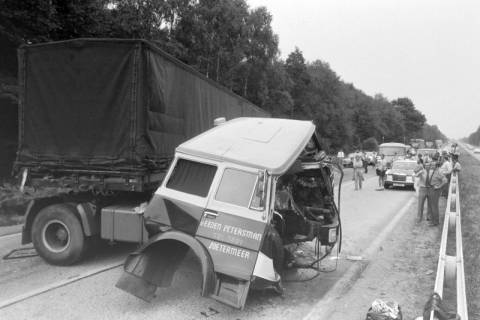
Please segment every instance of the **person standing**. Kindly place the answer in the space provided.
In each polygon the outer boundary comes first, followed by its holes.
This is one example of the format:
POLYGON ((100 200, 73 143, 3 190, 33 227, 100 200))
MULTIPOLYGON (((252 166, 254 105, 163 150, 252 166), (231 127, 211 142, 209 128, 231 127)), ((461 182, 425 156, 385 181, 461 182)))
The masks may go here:
POLYGON ((422 157, 422 154, 419 153, 417 156, 418 158, 417 163, 422 165, 422 166, 424 165, 424 161, 422 157))
POLYGON ((377 161, 376 166, 376 173, 378 177, 378 181, 379 189, 376 190, 384 190, 385 174, 386 174, 387 166, 387 161, 385 158, 384 154, 380 154, 380 159, 377 161))
POLYGON ((342 167, 343 167, 343 160, 345 157, 345 155, 343 151, 341 150, 343 149, 340 149, 337 154, 337 158, 342 167))
POLYGON ((417 185, 416 189, 418 192, 417 218, 417 223, 421 222, 423 218, 423 214, 425 201, 427 198, 427 194, 428 190, 426 184, 426 171, 423 165, 419 163, 415 170, 414 169, 416 180, 416 185, 417 185))
POLYGON ((442 164, 442 158, 435 154, 432 158, 432 162, 426 169, 426 179, 425 183, 427 187, 428 214, 431 220, 428 226, 435 226, 439 224, 439 208, 438 206, 441 189, 447 182, 447 178, 441 173, 440 168, 442 164))
POLYGON ((452 157, 452 171, 454 174, 458 174, 461 170, 461 166, 458 160, 458 154, 453 154, 452 157))
POLYGON ((452 165, 446 152, 447 151, 443 151, 442 154, 443 163, 440 168, 440 172, 447 178, 447 182, 442 189, 441 194, 442 196, 447 197, 448 197, 448 193, 451 176, 452 170, 452 165))
POLYGON ((364 168, 364 173, 367 174, 368 172, 368 159, 365 152, 363 152, 362 155, 363 166, 364 168))
POLYGON ((364 168, 363 166, 363 162, 360 154, 356 153, 354 158, 353 161, 354 179, 355 183, 355 190, 357 190, 362 189, 363 173, 364 168))

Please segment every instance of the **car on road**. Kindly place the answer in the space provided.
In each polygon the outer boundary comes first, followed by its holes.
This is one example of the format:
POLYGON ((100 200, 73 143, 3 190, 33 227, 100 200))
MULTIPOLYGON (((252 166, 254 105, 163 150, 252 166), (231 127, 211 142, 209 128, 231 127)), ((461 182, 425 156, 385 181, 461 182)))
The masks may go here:
POLYGON ((349 153, 346 157, 342 159, 342 163, 343 167, 347 168, 348 167, 353 167, 353 158, 355 157, 355 153, 349 153))
POLYGON ((384 183, 385 190, 391 187, 409 187, 415 190, 415 177, 414 170, 418 165, 416 161, 412 160, 397 160, 392 163, 392 168, 386 171, 386 179, 384 183))
POLYGON ((475 153, 480 153, 480 148, 476 148, 472 151, 475 153))
POLYGON ((367 161, 369 166, 370 165, 375 166, 376 162, 376 152, 367 151, 366 153, 365 151, 365 158, 367 161))

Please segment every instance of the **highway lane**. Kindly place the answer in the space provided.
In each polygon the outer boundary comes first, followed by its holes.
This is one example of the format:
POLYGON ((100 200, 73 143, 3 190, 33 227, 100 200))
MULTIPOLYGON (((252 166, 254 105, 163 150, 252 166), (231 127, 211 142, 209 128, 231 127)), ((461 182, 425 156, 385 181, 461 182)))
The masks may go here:
MULTIPOLYGON (((470 155, 480 161, 480 153, 474 153, 472 148, 472 150, 465 145, 464 143, 458 142, 457 142, 461 147, 464 150, 461 150, 461 151, 469 153, 470 155)), ((461 162, 461 154, 459 158, 460 164, 461 162)), ((479 148, 477 147, 475 146, 475 148, 479 148)))
MULTIPOLYGON (((377 183, 375 178, 367 179, 363 191, 354 191, 347 172, 346 182, 342 191, 342 211, 344 235, 343 251, 334 272, 323 273, 312 281, 285 283, 286 291, 282 297, 270 292, 250 292, 245 311, 234 310, 210 299, 200 297, 201 275, 195 257, 189 256, 182 265, 174 280, 173 287, 159 290, 156 297, 152 303, 146 303, 113 287, 121 273, 121 267, 112 269, 6 307, 0 310, 0 319, 150 319, 154 318, 187 319, 267 319, 275 317, 286 319, 298 319, 308 313, 310 309, 336 282, 353 262, 344 257, 359 257, 380 232, 415 193, 408 190, 395 190, 375 191, 377 183)), ((45 286, 54 282, 66 279, 122 259, 131 248, 116 246, 112 248, 107 246, 103 251, 80 265, 71 267, 55 267, 45 264, 39 257, 1 261, 0 266, 0 303, 5 300, 45 286)), ((316 274, 311 269, 288 273, 285 278, 298 280, 310 277, 316 274)), ((336 260, 328 259, 322 263, 324 269, 334 269, 336 260)), ((0 249, 2 254, 17 243, 7 245, 2 243, 0 249)), ((307 246, 300 249, 305 251, 312 250, 307 246)))
MULTIPOLYGON (((32 244, 20 246, 21 238, 20 234, 6 236, 0 239, 0 255, 2 258, 0 262, 0 305, 5 301, 13 299, 30 291, 48 287, 57 282, 67 280, 92 271, 104 266, 111 265, 115 263, 119 264, 123 261, 126 254, 135 248, 135 246, 129 245, 122 245, 110 246, 107 244, 103 244, 97 248, 96 252, 88 257, 80 264, 70 267, 53 266, 46 263, 39 256, 5 260, 3 257, 10 253, 12 250, 32 248, 32 244)), ((26 250, 30 253, 35 254, 35 250, 26 250)))

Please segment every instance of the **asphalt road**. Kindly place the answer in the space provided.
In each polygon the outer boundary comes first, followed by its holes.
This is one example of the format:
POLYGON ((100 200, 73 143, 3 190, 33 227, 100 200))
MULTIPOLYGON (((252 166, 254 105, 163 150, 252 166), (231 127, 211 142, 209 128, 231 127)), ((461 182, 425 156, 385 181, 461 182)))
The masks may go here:
MULTIPOLYGON (((200 268, 194 257, 188 256, 176 274, 172 288, 157 290, 157 296, 152 303, 146 303, 114 287, 122 271, 120 266, 126 254, 134 248, 126 245, 104 246, 94 255, 80 264, 72 267, 56 267, 48 265, 40 257, 31 257, 0 261, 0 306, 17 301, 19 297, 25 300, 0 308, 0 319, 168 319, 172 320, 179 319, 301 319, 309 313, 313 305, 317 303, 342 276, 357 259, 361 259, 365 249, 374 241, 377 236, 414 195, 412 190, 394 190, 376 191, 377 181, 370 172, 362 191, 354 191, 351 180, 351 173, 348 169, 342 191, 343 248, 337 262, 335 255, 321 263, 322 267, 332 272, 321 273, 315 280, 300 282, 316 274, 313 270, 291 271, 283 279, 298 281, 285 283, 285 292, 282 297, 270 291, 250 292, 245 310, 235 310, 210 299, 200 297, 201 276, 200 268), (110 270, 95 273, 106 266, 110 266, 110 270), (94 274, 85 278, 81 276, 86 274, 94 274)), ((10 236, 5 238, 0 238, 0 255, 3 256, 12 250, 20 247, 20 236, 10 236)), ((308 252, 312 250, 312 243, 298 249, 308 252)))

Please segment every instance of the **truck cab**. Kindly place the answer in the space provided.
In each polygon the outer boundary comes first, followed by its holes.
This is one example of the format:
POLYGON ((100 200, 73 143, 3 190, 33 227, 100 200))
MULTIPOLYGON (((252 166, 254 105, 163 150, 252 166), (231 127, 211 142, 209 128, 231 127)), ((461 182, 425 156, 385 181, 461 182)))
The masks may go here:
POLYGON ((148 234, 148 241, 126 259, 123 274, 117 283, 118 287, 146 301, 152 301, 157 287, 170 286, 176 270, 189 250, 193 251, 200 262, 203 279, 201 293, 236 308, 243 308, 250 288, 270 286, 277 291, 281 291, 282 271, 290 255, 285 245, 316 240, 328 254, 340 238, 340 215, 333 198, 332 164, 325 158, 315 134, 315 126, 308 121, 262 118, 238 118, 220 125, 183 143, 176 148, 175 156, 162 183, 155 193, 143 212, 144 227, 148 234))

